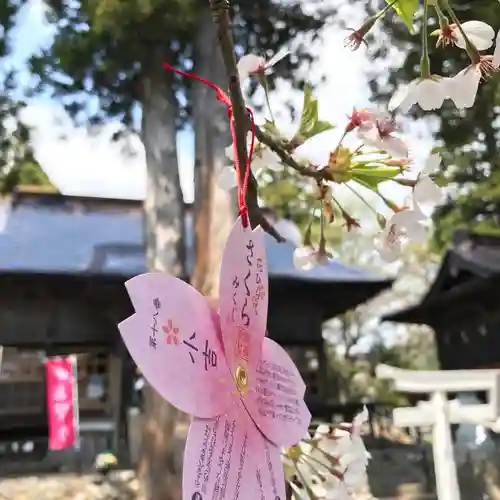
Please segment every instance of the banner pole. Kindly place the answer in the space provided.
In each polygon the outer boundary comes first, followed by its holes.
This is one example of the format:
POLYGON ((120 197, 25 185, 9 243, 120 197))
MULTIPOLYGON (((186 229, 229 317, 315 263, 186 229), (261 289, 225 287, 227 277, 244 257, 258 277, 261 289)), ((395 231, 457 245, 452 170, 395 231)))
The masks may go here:
POLYGON ((74 448, 76 452, 80 451, 81 444, 80 441, 80 429, 79 402, 78 379, 78 373, 77 356, 72 354, 71 359, 72 363, 73 379, 73 413, 74 417, 75 439, 74 448))

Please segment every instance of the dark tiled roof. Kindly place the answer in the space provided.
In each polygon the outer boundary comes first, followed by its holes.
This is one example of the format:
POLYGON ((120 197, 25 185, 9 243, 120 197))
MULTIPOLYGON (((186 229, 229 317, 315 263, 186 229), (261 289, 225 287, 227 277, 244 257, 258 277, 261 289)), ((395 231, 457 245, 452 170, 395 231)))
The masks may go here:
MULTIPOLYGON (((0 272, 15 272, 49 274, 94 274, 131 276, 146 271, 142 222, 142 202, 133 200, 116 200, 65 196, 57 194, 23 193, 14 197, 12 203, 4 202, 1 208, 6 210, 5 224, 0 233, 0 272)), ((297 270, 293 264, 294 245, 290 243, 278 244, 269 236, 267 242, 270 277, 303 280, 318 282, 378 283, 389 287, 391 281, 362 270, 335 261, 308 271, 297 270)), ((188 233, 192 234, 192 221, 189 212, 186 221, 188 233)), ((192 238, 188 238, 188 246, 192 248, 192 238)))
POLYGON ((496 284, 500 278, 500 236, 484 236, 475 234, 462 230, 457 230, 442 262, 438 273, 427 293, 419 303, 399 311, 394 312, 384 316, 383 320, 399 322, 416 323, 424 323, 441 308, 456 308, 460 301, 468 298, 472 300, 485 290, 496 284))

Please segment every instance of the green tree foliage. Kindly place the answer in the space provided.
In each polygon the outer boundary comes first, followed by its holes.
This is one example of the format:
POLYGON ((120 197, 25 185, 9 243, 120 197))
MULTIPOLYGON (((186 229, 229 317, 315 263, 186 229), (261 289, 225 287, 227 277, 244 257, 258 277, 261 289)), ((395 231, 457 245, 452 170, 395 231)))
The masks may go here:
POLYGON ((8 60, 11 48, 7 35, 13 26, 16 9, 13 3, 2 1, 0 5, 0 148, 0 195, 12 192, 16 186, 23 184, 38 185, 51 185, 50 181, 34 158, 29 139, 29 130, 20 119, 20 114, 25 106, 25 102, 19 98, 16 92, 17 86, 16 73, 9 67, 8 60))
POLYGON ((49 178, 36 161, 24 161, 17 164, 7 171, 4 175, 0 176, 0 194, 7 194, 11 193, 19 186, 43 186, 57 192, 57 189, 51 182, 49 178))
MULTIPOLYGON (((161 64, 163 60, 188 69, 192 66, 193 39, 196 34, 196 15, 201 5, 208 7, 208 0, 83 0, 77 3, 58 0, 47 0, 51 10, 50 19, 58 27, 53 46, 41 57, 34 57, 31 62, 32 70, 41 77, 38 90, 52 89, 57 97, 65 97, 68 111, 80 121, 99 123, 110 117, 118 118, 128 126, 134 126, 134 113, 142 99, 144 77, 152 72, 162 75, 161 64), (90 94, 98 99, 98 106, 90 105, 81 95, 90 94)), ((323 22, 320 17, 305 14, 298 4, 278 5, 270 0, 241 0, 233 3, 234 32, 239 53, 253 51, 270 55, 300 33, 310 33, 314 39, 323 22)), ((286 58, 278 67, 279 75, 290 79, 299 62, 309 59, 307 44, 300 44, 293 58, 286 58)), ((190 81, 174 79, 175 91, 182 91, 183 97, 178 94, 180 107, 179 124, 190 115, 190 98, 184 94, 190 81)))
MULTIPOLYGON (((466 227, 481 232, 500 234, 499 216, 500 210, 498 117, 500 112, 500 80, 496 74, 491 79, 481 85, 474 107, 461 113, 449 101, 436 113, 424 113, 434 117, 438 121, 437 146, 443 158, 442 181, 458 187, 457 195, 451 196, 435 215, 436 226, 435 241, 440 248, 448 243, 453 232, 458 227, 466 227)), ((403 64, 389 74, 388 80, 374 74, 371 83, 375 98, 382 103, 387 102, 397 85, 418 77, 421 51, 421 39, 417 29, 412 35, 403 23, 394 16, 388 15, 383 20, 383 28, 391 43, 379 43, 372 37, 371 49, 375 57, 388 57, 395 47, 403 52, 405 56, 403 64)), ((497 32, 500 28, 500 3, 488 0, 453 0, 452 4, 460 21, 480 20, 489 23, 497 32)), ((453 76, 470 63, 465 52, 453 46, 434 49, 436 38, 429 37, 431 72, 445 76, 453 76)), ((430 25, 430 32, 439 27, 434 11, 429 9, 433 16, 430 25)), ((415 106, 412 111, 414 117, 419 118, 425 115, 415 106)))

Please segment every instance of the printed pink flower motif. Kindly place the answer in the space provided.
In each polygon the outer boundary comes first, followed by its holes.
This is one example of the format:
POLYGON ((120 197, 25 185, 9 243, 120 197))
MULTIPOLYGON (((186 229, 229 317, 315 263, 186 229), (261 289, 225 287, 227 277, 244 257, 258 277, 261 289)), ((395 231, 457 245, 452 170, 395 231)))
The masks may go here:
POLYGON ((268 297, 267 262, 262 228, 246 229, 238 218, 229 237, 223 258, 220 280, 220 312, 214 311, 204 297, 186 283, 170 275, 158 273, 143 274, 128 281, 126 285, 136 313, 119 325, 125 344, 146 379, 166 400, 183 411, 193 415, 184 457, 183 499, 228 498, 277 500, 285 498, 285 487, 279 447, 295 445, 305 435, 310 422, 310 414, 303 400, 305 385, 294 363, 280 346, 266 336, 268 297), (169 325, 169 319, 178 330, 178 345, 152 341, 160 325, 169 325))
POLYGON ((165 337, 167 344, 171 344, 178 345, 179 343, 179 329, 175 327, 174 327, 173 323, 171 319, 169 319, 166 325, 162 327, 163 332, 165 333, 165 337))

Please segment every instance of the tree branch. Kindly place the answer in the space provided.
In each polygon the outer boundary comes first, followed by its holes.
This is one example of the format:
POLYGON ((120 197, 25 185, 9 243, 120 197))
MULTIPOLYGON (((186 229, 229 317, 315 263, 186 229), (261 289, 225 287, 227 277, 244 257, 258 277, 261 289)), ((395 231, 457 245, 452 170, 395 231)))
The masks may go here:
POLYGON ((256 136, 259 141, 269 147, 272 151, 276 153, 282 162, 284 164, 290 167, 302 175, 317 180, 327 180, 332 181, 333 179, 332 174, 325 168, 315 168, 312 164, 304 165, 299 164, 287 150, 269 134, 255 125, 256 136))
MULTIPOLYGON (((214 22, 216 26, 218 38, 229 83, 229 95, 231 100, 235 130, 235 137, 238 161, 240 166, 246 165, 248 157, 247 146, 247 133, 251 125, 250 119, 242 93, 239 78, 233 40, 231 33, 229 17, 230 0, 209 0, 214 22)), ((324 180, 333 181, 332 173, 326 168, 317 168, 312 164, 302 165, 293 158, 289 151, 269 134, 255 125, 255 133, 258 140, 277 154, 283 164, 288 166, 302 175, 319 181, 324 180)), ((259 225, 279 242, 284 240, 264 216, 258 204, 258 186, 255 177, 251 173, 246 194, 246 200, 250 222, 253 228, 259 225)), ((239 173, 243 182, 245 174, 245 169, 241 168, 239 173)))
MULTIPOLYGON (((237 155, 240 166, 247 165, 247 143, 248 117, 245 103, 240 86, 233 40, 230 29, 229 14, 230 0, 209 0, 214 22, 216 26, 218 38, 229 83, 229 95, 231 100, 235 130, 237 155)), ((265 218, 258 204, 257 187, 256 178, 250 175, 246 197, 246 202, 251 226, 255 227, 259 225, 279 242, 285 241, 284 239, 265 218)), ((240 174, 242 183, 245 175, 245 168, 240 168, 240 174)))

